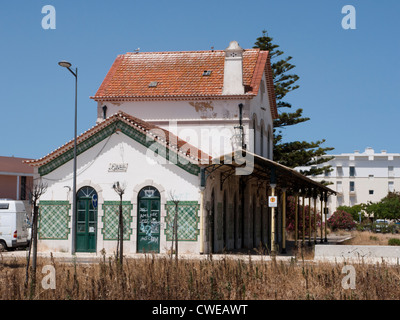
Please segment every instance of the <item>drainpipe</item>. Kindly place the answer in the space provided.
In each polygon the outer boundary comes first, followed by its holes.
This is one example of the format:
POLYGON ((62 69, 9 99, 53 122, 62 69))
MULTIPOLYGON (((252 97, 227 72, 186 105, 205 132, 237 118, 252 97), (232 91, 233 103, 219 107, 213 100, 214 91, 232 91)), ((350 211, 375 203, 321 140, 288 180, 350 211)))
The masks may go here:
POLYGON ((238 105, 239 109, 239 128, 241 131, 241 148, 245 150, 246 148, 246 146, 244 142, 244 136, 243 121, 242 123, 243 117, 243 104, 241 103, 238 105))
POLYGON ((204 200, 204 188, 201 188, 200 195, 200 254, 203 254, 204 252, 204 234, 203 236, 204 228, 203 224, 204 222, 204 205, 205 207, 204 200))
POLYGON ((201 168, 200 171, 201 176, 200 177, 201 182, 200 183, 200 254, 204 254, 204 224, 204 205, 205 207, 204 201, 205 183, 206 185, 205 172, 205 168, 201 168))

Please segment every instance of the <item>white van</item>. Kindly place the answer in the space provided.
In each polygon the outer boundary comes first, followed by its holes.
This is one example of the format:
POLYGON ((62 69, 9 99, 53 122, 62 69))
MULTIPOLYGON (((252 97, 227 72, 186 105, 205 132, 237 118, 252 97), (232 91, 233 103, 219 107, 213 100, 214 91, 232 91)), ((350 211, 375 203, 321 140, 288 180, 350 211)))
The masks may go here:
POLYGON ((19 201, 6 199, 0 199, 0 251, 5 250, 11 249, 19 247, 28 247, 28 226, 26 220, 27 216, 25 206, 23 201, 19 201))

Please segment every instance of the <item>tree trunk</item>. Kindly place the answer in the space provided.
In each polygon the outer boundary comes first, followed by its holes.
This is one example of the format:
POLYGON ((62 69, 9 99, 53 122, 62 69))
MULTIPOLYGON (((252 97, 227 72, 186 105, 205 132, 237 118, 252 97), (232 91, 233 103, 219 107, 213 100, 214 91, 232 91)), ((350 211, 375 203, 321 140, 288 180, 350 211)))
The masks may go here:
POLYGON ((36 203, 34 203, 33 219, 32 230, 32 244, 31 242, 32 250, 32 280, 33 286, 36 286, 36 279, 37 259, 37 234, 38 214, 38 207, 36 203))

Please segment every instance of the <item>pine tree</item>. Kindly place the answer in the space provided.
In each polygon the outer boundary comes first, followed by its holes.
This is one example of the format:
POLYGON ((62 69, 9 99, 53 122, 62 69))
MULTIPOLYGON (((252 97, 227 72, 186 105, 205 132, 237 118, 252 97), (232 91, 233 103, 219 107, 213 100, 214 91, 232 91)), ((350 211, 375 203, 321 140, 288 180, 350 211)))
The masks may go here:
POLYGON ((306 175, 317 175, 331 170, 329 165, 322 166, 317 168, 317 165, 325 163, 334 157, 321 157, 335 148, 321 146, 325 141, 325 139, 319 140, 312 142, 300 141, 284 142, 282 132, 285 128, 311 120, 303 115, 303 109, 299 108, 293 112, 283 112, 282 109, 286 108, 291 109, 292 105, 288 102, 283 100, 288 93, 299 88, 296 83, 299 79, 299 75, 288 73, 296 66, 291 63, 292 57, 288 56, 282 59, 277 59, 285 53, 278 49, 279 45, 273 43, 273 38, 269 36, 265 29, 262 36, 258 38, 253 48, 257 48, 268 51, 270 56, 279 118, 274 120, 274 160, 277 162, 289 167, 310 166, 311 170, 301 171, 306 175))

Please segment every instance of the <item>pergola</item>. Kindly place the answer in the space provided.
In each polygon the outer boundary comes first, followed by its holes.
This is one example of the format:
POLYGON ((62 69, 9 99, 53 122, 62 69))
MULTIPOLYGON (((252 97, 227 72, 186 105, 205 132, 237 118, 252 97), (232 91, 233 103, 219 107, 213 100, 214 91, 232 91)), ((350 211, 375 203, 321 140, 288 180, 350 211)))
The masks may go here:
MULTIPOLYGON (((201 167, 201 186, 205 188, 207 179, 212 173, 218 170, 220 173, 220 188, 222 189, 224 184, 229 177, 233 175, 239 175, 240 183, 240 195, 243 201, 245 185, 250 181, 255 180, 260 183, 264 183, 270 188, 270 192, 269 196, 275 197, 280 192, 280 198, 275 207, 268 203, 271 210, 271 253, 277 253, 276 246, 276 237, 275 233, 276 227, 275 210, 279 208, 282 215, 282 246, 281 253, 286 253, 286 239, 285 235, 286 221, 286 205, 287 195, 291 195, 295 197, 295 245, 298 245, 299 200, 302 199, 303 209, 302 216, 303 220, 302 241, 303 246, 305 243, 305 216, 306 198, 308 198, 309 204, 309 210, 311 210, 311 201, 313 198, 314 212, 314 224, 316 227, 317 219, 317 199, 320 198, 321 224, 321 237, 320 242, 327 242, 327 232, 325 223, 325 237, 323 240, 323 226, 322 211, 325 215, 325 222, 327 216, 327 203, 329 195, 335 195, 336 192, 324 185, 307 177, 295 170, 271 160, 245 150, 239 150, 214 159, 201 167)), ((311 216, 309 222, 309 231, 308 244, 311 245, 311 216)), ((316 230, 314 233, 314 243, 317 243, 316 230)))

